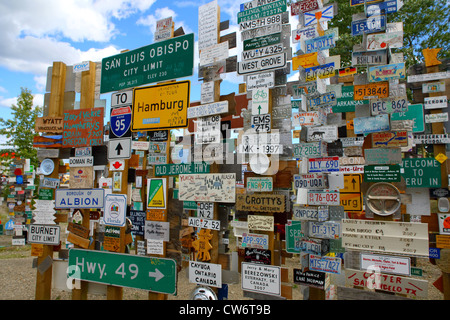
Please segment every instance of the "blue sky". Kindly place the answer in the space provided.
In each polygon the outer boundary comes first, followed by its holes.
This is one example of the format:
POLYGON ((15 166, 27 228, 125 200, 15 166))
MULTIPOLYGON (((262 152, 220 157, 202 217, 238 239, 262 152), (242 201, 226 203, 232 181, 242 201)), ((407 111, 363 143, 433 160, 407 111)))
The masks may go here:
MULTIPOLYGON (((175 23, 175 29, 182 27, 186 33, 194 33, 197 42, 198 18, 198 6, 210 2, 210 0, 187 1, 137 0, 0 0, 0 11, 2 15, 0 22, 0 105, 0 117, 7 119, 11 118, 10 108, 16 101, 22 87, 28 88, 34 95, 34 104, 42 107, 47 75, 47 69, 55 61, 61 61, 69 65, 85 61, 101 61, 102 58, 117 54, 124 49, 134 49, 153 43, 153 35, 156 20, 172 16, 175 23)), ((217 0, 221 10, 221 21, 230 20, 230 28, 221 35, 237 31, 238 35, 238 48, 230 50, 230 56, 237 55, 240 51, 241 43, 236 18, 241 0, 217 0)), ((227 94, 238 90, 238 84, 243 82, 244 78, 233 73, 225 76, 221 86, 221 94, 227 94)), ((194 76, 192 82, 191 101, 199 100, 200 84, 194 76)), ((99 97, 106 100, 109 109, 111 92, 99 97)), ((196 50, 194 65, 198 63, 198 50, 196 50)), ((197 67, 193 73, 196 77, 197 67)))

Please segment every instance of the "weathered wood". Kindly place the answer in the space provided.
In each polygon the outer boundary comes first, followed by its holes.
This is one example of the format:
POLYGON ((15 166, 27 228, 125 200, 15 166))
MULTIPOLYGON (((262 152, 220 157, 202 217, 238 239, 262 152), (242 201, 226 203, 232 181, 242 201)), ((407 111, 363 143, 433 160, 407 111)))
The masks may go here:
POLYGON ((408 298, 396 295, 387 294, 378 292, 375 292, 353 288, 337 286, 337 300, 413 300, 408 298))

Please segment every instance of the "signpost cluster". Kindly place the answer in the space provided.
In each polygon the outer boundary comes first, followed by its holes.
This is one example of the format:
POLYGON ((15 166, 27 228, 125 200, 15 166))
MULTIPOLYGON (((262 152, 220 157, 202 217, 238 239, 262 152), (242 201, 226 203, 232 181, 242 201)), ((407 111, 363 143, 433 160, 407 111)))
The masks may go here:
MULTIPOLYGON (((448 300, 450 238, 447 155, 445 149, 447 142, 448 72, 441 72, 434 54, 424 49, 426 73, 407 70, 402 56, 394 50, 403 46, 402 23, 389 23, 389 14, 401 10, 402 1, 350 1, 350 5, 360 7, 362 12, 353 16, 350 34, 363 40, 353 48, 351 66, 342 66, 340 56, 330 54, 339 42, 339 29, 328 27, 339 11, 338 4, 314 0, 300 0, 289 4, 286 0, 255 0, 242 3, 236 19, 240 32, 222 35, 229 27, 229 21, 221 22, 219 2, 215 0, 198 7, 198 75, 193 75, 195 34, 186 34, 168 17, 157 22, 153 44, 105 58, 100 65, 92 62, 74 68, 54 62, 47 113, 35 123, 41 134, 34 140, 41 160, 39 198, 29 207, 34 220, 28 231, 28 241, 32 243, 37 260, 36 299, 50 299, 53 254, 63 240, 62 223, 67 224, 68 278, 74 282, 73 299, 87 299, 89 281, 107 285, 107 299, 122 299, 124 286, 149 291, 148 299, 164 299, 177 293, 178 271, 186 269, 190 283, 210 287, 221 297, 226 295, 228 284, 240 282, 246 299, 292 299, 298 284, 305 300, 352 299, 356 288, 379 299, 395 293, 397 298, 428 298, 428 281, 418 276, 417 259, 428 259, 442 269, 443 285, 435 284, 448 300), (244 79, 238 91, 220 95, 222 78, 232 71, 244 79), (76 72, 81 72, 79 108, 75 108, 68 85, 76 72), (198 76, 201 88, 200 101, 191 101, 191 76, 198 76), (99 98, 99 94, 112 94, 109 116, 99 98), (239 40, 243 50, 231 58, 228 50, 238 47, 239 40), (286 259, 296 259, 292 275, 286 265, 286 259), (232 231, 237 247, 230 246, 232 231), (291 17, 299 21, 297 25, 288 24, 291 17), (290 72, 299 78, 288 82, 290 72), (70 175, 68 182, 59 174, 70 175), (183 134, 175 138, 174 130, 183 134)), ((17 201, 12 211, 19 211, 17 201)))

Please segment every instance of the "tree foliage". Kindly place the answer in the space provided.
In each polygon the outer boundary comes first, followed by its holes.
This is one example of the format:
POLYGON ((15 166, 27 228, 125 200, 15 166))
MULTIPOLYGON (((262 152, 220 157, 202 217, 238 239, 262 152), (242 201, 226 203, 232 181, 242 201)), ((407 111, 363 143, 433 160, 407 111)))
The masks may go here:
POLYGON ((0 134, 5 135, 7 139, 7 143, 4 145, 13 149, 17 156, 24 159, 30 159, 30 163, 37 167, 39 163, 37 159, 37 150, 33 146, 33 139, 36 134, 34 130, 36 118, 42 113, 42 108, 38 106, 33 108, 33 96, 30 90, 21 87, 21 92, 17 100, 17 105, 12 104, 11 109, 12 119, 8 119, 0 118, 0 134))
MULTIPOLYGON (((387 22, 403 22, 403 27, 404 31, 403 40, 404 47, 391 50, 394 52, 403 52, 407 68, 412 65, 423 62, 422 50, 428 48, 442 48, 438 55, 439 60, 450 58, 450 30, 449 26, 450 6, 447 0, 404 0, 404 5, 398 12, 387 14, 387 22)), ((350 7, 350 0, 336 0, 331 2, 338 3, 338 13, 329 23, 328 28, 338 27, 340 38, 336 43, 336 47, 330 50, 330 55, 340 55, 342 67, 351 66, 351 53, 354 45, 362 42, 362 36, 357 36, 353 37, 351 34, 351 27, 352 15, 357 13, 364 12, 364 5, 350 7)))

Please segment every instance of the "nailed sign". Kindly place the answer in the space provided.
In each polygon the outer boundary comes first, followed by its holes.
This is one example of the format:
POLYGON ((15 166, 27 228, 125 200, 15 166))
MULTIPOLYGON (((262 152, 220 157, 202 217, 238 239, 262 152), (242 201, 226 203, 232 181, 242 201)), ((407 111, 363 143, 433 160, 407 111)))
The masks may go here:
POLYGON ((163 41, 113 56, 102 59, 101 86, 100 93, 122 90, 127 88, 134 87, 150 83, 161 82, 167 80, 190 76, 193 74, 194 60, 194 33, 185 35, 163 41))
POLYGON ((72 148, 88 146, 94 146, 103 145, 103 121, 104 113, 103 108, 95 108, 91 109, 82 109, 66 111, 64 113, 64 128, 62 144, 62 148, 72 148))
POLYGON ((257 194, 240 194, 236 195, 236 209, 243 211, 268 212, 285 212, 285 195, 267 194, 257 194))
POLYGON ((190 80, 177 82, 160 84, 152 86, 135 88, 133 96, 132 125, 132 131, 137 131, 158 130, 166 128, 183 128, 188 126, 187 116, 187 112, 190 102, 190 80))

